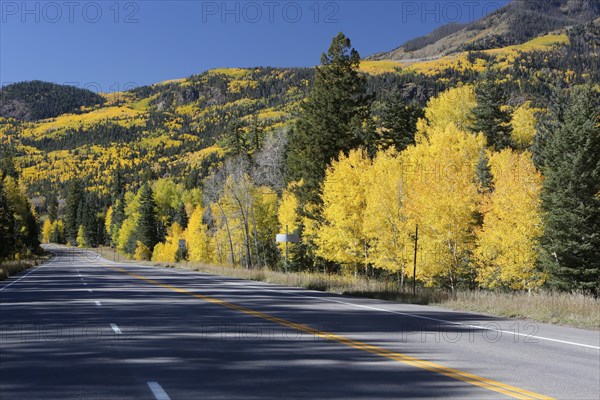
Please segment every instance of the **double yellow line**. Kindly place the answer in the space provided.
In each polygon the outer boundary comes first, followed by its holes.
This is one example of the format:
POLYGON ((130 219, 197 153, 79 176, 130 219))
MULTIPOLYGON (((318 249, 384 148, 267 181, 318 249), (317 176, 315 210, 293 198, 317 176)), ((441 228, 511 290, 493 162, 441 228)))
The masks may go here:
POLYGON ((549 397, 499 382, 445 366, 379 347, 338 335, 318 330, 306 325, 300 324, 241 306, 226 301, 196 293, 151 279, 142 276, 117 267, 108 267, 154 285, 187 295, 240 312, 287 327, 351 347, 360 350, 396 361, 458 380, 517 399, 552 399, 549 397))

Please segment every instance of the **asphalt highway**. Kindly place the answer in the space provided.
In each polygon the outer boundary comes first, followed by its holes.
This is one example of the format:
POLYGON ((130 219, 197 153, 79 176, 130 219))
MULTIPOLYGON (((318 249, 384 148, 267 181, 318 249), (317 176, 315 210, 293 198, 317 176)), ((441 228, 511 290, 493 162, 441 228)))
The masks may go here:
POLYGON ((451 311, 441 308, 357 298, 179 270, 108 261, 92 253, 62 247, 52 249, 55 256, 50 262, 0 283, 0 399, 392 399, 467 398, 486 399, 529 398, 600 399, 600 332, 451 311))

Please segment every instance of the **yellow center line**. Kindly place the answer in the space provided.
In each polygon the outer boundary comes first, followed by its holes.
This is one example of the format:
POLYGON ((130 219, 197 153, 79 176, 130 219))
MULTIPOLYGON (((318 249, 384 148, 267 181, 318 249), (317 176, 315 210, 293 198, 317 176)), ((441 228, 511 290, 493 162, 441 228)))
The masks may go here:
POLYGON ((107 266, 110 268, 157 286, 194 297, 211 303, 216 304, 284 326, 319 337, 389 359, 465 382, 482 388, 504 394, 510 397, 520 399, 551 399, 553 398, 496 381, 442 365, 386 349, 339 335, 317 330, 309 326, 297 323, 212 297, 207 296, 174 286, 163 283, 128 271, 122 268, 107 266))

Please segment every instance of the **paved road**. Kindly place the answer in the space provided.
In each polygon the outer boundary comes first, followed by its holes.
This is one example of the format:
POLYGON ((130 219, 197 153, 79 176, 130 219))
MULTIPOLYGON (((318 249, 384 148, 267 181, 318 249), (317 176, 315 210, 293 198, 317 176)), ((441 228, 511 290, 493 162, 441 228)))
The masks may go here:
POLYGON ((382 302, 176 270, 121 264, 76 253, 63 248, 55 251, 56 256, 51 262, 6 281, 0 287, 0 399, 301 399, 475 398, 479 399, 530 398, 598 399, 600 391, 600 333, 448 311, 440 308, 382 302))

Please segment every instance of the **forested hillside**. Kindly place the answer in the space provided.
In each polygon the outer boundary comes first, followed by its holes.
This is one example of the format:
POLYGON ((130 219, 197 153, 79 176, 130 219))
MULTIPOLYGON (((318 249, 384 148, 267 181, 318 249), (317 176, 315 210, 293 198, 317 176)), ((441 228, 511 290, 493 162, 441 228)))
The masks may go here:
POLYGON ((33 215, 39 215, 42 241, 87 246, 110 245, 137 259, 169 262, 183 259, 231 266, 284 268, 282 251, 274 241, 275 234, 286 230, 299 232, 302 242, 291 245, 291 269, 397 278, 401 285, 410 280, 435 287, 534 290, 544 286, 598 293, 600 286, 600 139, 599 129, 600 25, 587 23, 557 34, 545 33, 517 45, 462 52, 433 61, 406 64, 362 59, 343 34, 335 36, 316 69, 285 68, 218 69, 187 78, 101 96, 34 83, 3 87, 1 98, 27 105, 27 112, 7 114, 0 121, 0 140, 4 160, 14 160, 15 168, 4 168, 2 193, 20 184, 33 202, 33 215), (415 276, 411 268, 418 225, 418 267, 415 276), (51 99, 45 107, 30 99, 51 99), (30 95, 36 87, 41 95, 30 95))
POLYGON ((24 121, 31 121, 55 117, 67 113, 81 112, 90 107, 104 104, 104 98, 92 91, 71 86, 39 81, 14 83, 0 89, 0 117, 8 119, 12 118, 24 121))

